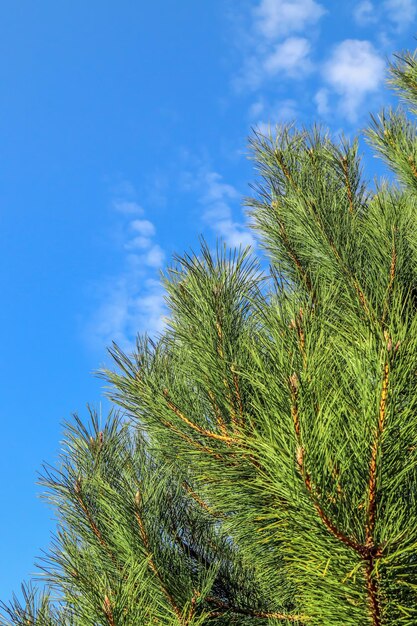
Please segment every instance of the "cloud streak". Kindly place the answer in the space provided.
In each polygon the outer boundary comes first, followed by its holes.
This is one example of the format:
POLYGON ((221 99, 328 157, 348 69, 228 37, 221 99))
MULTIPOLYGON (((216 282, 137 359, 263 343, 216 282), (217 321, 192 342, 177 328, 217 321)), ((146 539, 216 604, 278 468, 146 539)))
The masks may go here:
POLYGON ((289 98, 269 103, 263 98, 260 98, 253 103, 249 110, 249 119, 253 128, 263 134, 267 136, 273 127, 279 124, 292 122, 298 117, 298 106, 296 101, 289 98))
POLYGON ((416 0, 385 0, 382 2, 367 0, 363 0, 354 7, 353 15, 354 19, 359 26, 365 27, 372 24, 379 23, 382 25, 382 34, 386 36, 386 30, 393 30, 398 33, 404 32, 413 25, 417 16, 417 5, 416 0))
POLYGON ((300 37, 289 37, 284 42, 277 44, 274 48, 265 58, 263 62, 263 66, 266 74, 273 76, 281 74, 285 74, 294 78, 302 78, 305 74, 311 70, 311 63, 309 59, 309 55, 311 51, 311 45, 308 39, 300 37))
POLYGON ((313 70, 313 64, 310 58, 311 48, 311 43, 306 34, 311 28, 315 26, 326 13, 326 9, 320 4, 314 0, 261 0, 252 11, 252 17, 245 45, 246 51, 242 69, 234 83, 238 91, 256 90, 264 83, 278 77, 295 78, 300 78, 313 70))
POLYGON ((259 4, 253 11, 255 19, 255 26, 258 32, 267 40, 273 40, 287 36, 293 33, 304 32, 307 27, 314 25, 325 15, 326 9, 320 4, 314 0, 262 0, 259 4))
POLYGON ((415 0, 386 0, 383 4, 383 8, 385 11, 387 16, 391 21, 397 30, 397 31, 401 32, 407 29, 415 21, 417 14, 417 6, 415 0))
POLYGON ((365 26, 374 23, 378 20, 376 7, 374 5, 370 0, 364 0, 354 7, 353 16, 355 21, 361 26, 365 26))
MULTIPOLYGON (((135 201, 128 198, 116 198, 112 204, 118 227, 122 233, 119 249, 121 256, 121 270, 116 274, 109 276, 94 289, 98 306, 85 327, 85 335, 88 345, 95 350, 101 350, 114 341, 125 350, 130 351, 134 348, 135 339, 138 333, 158 334, 164 329, 166 309, 163 289, 159 279, 159 272, 165 260, 165 253, 156 240, 156 227, 145 215, 144 209, 135 201)), ((131 184, 129 194, 133 194, 131 184)))
POLYGON ((255 246, 255 240, 247 225, 243 222, 234 218, 233 207, 239 204, 241 196, 235 187, 223 181, 223 177, 215 171, 201 166, 194 175, 187 171, 184 182, 184 190, 197 192, 197 199, 202 209, 201 218, 204 225, 211 229, 217 238, 221 239, 230 247, 249 246, 255 246))

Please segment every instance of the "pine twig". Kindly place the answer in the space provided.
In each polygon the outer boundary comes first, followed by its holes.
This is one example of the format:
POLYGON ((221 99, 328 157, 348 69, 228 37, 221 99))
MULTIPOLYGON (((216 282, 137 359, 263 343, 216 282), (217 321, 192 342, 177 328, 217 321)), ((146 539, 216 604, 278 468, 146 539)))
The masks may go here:
POLYGON ((175 414, 179 419, 191 428, 203 436, 228 443, 228 444, 235 443, 235 440, 231 437, 227 435, 221 435, 217 433, 214 433, 206 429, 199 426, 187 418, 169 397, 169 393, 167 389, 164 389, 163 393, 167 403, 167 405, 175 414))
POLYGON ((222 611, 214 611, 209 614, 213 617, 216 616, 220 616, 224 614, 224 611, 246 616, 268 619, 274 619, 292 622, 308 622, 310 618, 304 615, 294 615, 277 612, 259 611, 255 609, 251 609, 238 607, 229 604, 216 598, 211 597, 207 597, 205 601, 216 605, 222 611))

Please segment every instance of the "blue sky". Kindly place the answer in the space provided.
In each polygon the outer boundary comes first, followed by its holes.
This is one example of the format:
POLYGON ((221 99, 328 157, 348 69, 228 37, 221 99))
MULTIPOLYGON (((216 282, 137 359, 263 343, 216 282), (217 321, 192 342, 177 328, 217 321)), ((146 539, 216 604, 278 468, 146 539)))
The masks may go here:
MULTIPOLYGON (((196 247, 200 232, 211 242, 222 236, 228 244, 253 243, 240 203, 255 175, 247 158, 247 139, 250 129, 293 119, 307 126, 318 120, 335 131, 352 135, 367 124, 369 110, 376 112, 390 97, 384 86, 386 61, 395 50, 415 47, 417 0, 324 1, 314 0, 220 0, 86 1, 4 0, 0 8, 0 148, 2 167, 0 178, 0 214, 1 354, 0 358, 2 442, 0 460, 2 512, 0 519, 0 598, 7 599, 30 574, 36 557, 48 544, 53 521, 45 504, 39 500, 35 477, 43 461, 54 462, 58 454, 62 421, 75 412, 84 414, 87 401, 99 408, 102 383, 91 374, 107 361, 105 348, 113 339, 128 349, 138 331, 158 332, 163 324, 163 294, 159 285, 159 270, 168 263, 172 254, 196 247)), ((380 171, 367 151, 364 163, 370 176, 380 171)))

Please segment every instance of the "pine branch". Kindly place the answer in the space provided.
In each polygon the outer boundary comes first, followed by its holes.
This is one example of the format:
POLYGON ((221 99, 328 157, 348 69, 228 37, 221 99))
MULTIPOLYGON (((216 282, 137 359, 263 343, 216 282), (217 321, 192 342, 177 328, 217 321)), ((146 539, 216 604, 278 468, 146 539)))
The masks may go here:
POLYGON ((285 614, 278 612, 257 611, 257 610, 233 606, 226 603, 216 598, 208 597, 207 596, 206 601, 215 605, 222 610, 217 611, 213 611, 210 613, 211 617, 224 615, 225 612, 257 618, 266 619, 272 619, 293 622, 301 622, 301 624, 309 622, 309 617, 302 615, 297 615, 285 614))
POLYGON ((235 443, 234 439, 228 435, 221 435, 210 431, 206 429, 199 426, 186 417, 178 407, 174 403, 170 398, 168 390, 164 388, 163 394, 166 400, 168 406, 180 420, 195 431, 204 436, 210 438, 220 441, 223 441, 228 444, 235 443))

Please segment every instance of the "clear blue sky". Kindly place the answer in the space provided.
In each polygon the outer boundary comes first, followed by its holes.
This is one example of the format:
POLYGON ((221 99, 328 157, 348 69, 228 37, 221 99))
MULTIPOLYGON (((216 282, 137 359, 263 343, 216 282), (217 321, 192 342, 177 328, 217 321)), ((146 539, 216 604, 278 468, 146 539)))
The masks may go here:
MULTIPOLYGON (((164 304, 157 274, 173 254, 195 246, 199 232, 212 242, 220 235, 230 244, 252 241, 240 206, 253 175, 245 143, 251 127, 292 119, 303 125, 319 120, 336 132, 343 130, 350 135, 366 124, 369 110, 377 111, 388 96, 383 84, 386 60, 395 49, 414 48, 417 12, 415 0, 338 1, 322 0, 260 0, 233 2, 229 0, 122 0, 54 1, 3 0, 0 7, 0 155, 2 166, 0 177, 1 395, 1 433, 0 598, 7 599, 32 572, 34 560, 47 545, 53 522, 45 504, 39 501, 36 474, 43 461, 54 462, 58 453, 62 421, 77 411, 84 415, 87 401, 99 407, 102 385, 91 373, 106 361, 105 347, 113 338, 127 348, 138 331, 161 329, 164 304)), ((369 173, 375 173, 375 161, 366 156, 369 173)))

